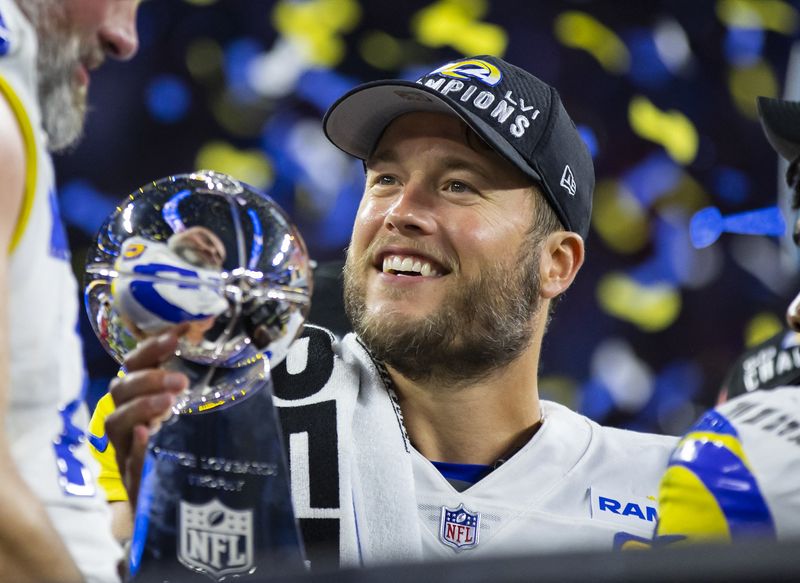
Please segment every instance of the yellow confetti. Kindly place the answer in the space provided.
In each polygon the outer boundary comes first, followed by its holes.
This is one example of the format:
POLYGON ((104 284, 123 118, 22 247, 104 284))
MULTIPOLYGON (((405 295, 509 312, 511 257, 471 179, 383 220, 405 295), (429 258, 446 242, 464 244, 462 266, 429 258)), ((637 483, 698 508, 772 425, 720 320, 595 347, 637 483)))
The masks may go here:
POLYGON ((263 126, 265 111, 264 103, 257 100, 248 102, 243 100, 235 93, 227 91, 219 94, 212 94, 210 101, 210 109, 215 119, 225 131, 237 137, 244 138, 253 138, 260 135, 263 126))
POLYGON ((202 38, 192 41, 187 50, 186 59, 187 69, 194 78, 199 79, 208 79, 221 72, 224 58, 222 49, 216 41, 206 38, 202 38))
POLYGON ((487 3, 483 0, 439 0, 416 13, 411 20, 411 26, 416 38, 421 44, 435 48, 450 46, 465 55, 478 54, 487 54, 502 56, 505 52, 508 42, 508 35, 502 27, 492 24, 479 21, 487 12, 487 3))
POLYGON ((617 252, 630 254, 641 250, 649 238, 649 225, 647 216, 639 201, 619 182, 608 180, 598 183, 595 189, 592 216, 592 223, 595 230, 598 234, 609 247, 617 252))
POLYGON ((737 109, 745 116, 753 120, 758 120, 756 101, 756 96, 776 97, 778 93, 778 82, 774 72, 769 64, 762 60, 749 66, 735 68, 730 71, 728 80, 730 91, 737 109))
POLYGON ((577 409, 579 405, 579 394, 577 382, 573 379, 569 377, 560 375, 546 375, 539 378, 538 387, 539 393, 543 398, 560 403, 572 409, 577 409))
POLYGON ((630 103, 628 113, 629 122, 633 130, 640 136, 663 146, 669 155, 677 162, 684 165, 692 162, 697 154, 699 140, 697 132, 692 122, 682 113, 676 110, 663 111, 658 108, 644 96, 634 96, 630 103))
POLYGON ((355 0, 311 0, 300 2, 282 0, 275 5, 272 14, 272 20, 276 30, 299 45, 305 50, 306 56, 312 64, 328 67, 336 66, 344 57, 346 48, 341 36, 354 28, 360 20, 361 10, 359 3, 355 0))
POLYGON ((627 72, 630 66, 630 54, 624 43, 614 32, 592 16, 586 13, 578 11, 568 11, 561 14, 556 18, 554 26, 555 34, 558 40, 567 47, 584 50, 589 53, 609 72, 619 74, 627 72))
POLYGON ((766 340, 779 333, 784 328, 783 323, 778 317, 771 313, 767 312, 763 312, 756 315, 746 324, 745 331, 745 343, 747 347, 752 347, 766 340))
POLYGON ((687 172, 682 172, 681 176, 676 186, 668 192, 663 195, 653 204, 653 208, 662 212, 670 208, 679 208, 684 210, 687 214, 691 214, 703 208, 712 204, 712 199, 700 183, 696 180, 687 172))
POLYGON ((227 143, 219 141, 213 141, 202 146, 197 155, 195 164, 197 168, 214 170, 228 174, 257 188, 265 189, 272 182, 272 166, 261 150, 239 150, 227 143))
POLYGON ((360 20, 361 12, 360 5, 354 0, 310 0, 302 2, 283 0, 276 4, 273 13, 273 22, 277 30, 284 34, 291 35, 310 35, 322 30, 332 33, 350 32, 360 20))
POLYGON ((402 47, 399 41, 387 33, 380 31, 374 31, 367 33, 362 39, 359 48, 362 59, 370 65, 378 69, 391 70, 398 68, 403 56, 403 52, 402 47))
POLYGON ((716 12, 720 21, 730 27, 749 28, 761 28, 791 36, 797 29, 798 21, 798 12, 794 7, 780 0, 719 0, 716 5, 716 12))
POLYGON ((597 299, 603 309, 608 313, 622 320, 630 322, 646 332, 657 332, 665 329, 674 323, 680 312, 682 305, 681 296, 674 287, 666 283, 642 285, 623 273, 611 273, 602 278, 597 289, 597 299))

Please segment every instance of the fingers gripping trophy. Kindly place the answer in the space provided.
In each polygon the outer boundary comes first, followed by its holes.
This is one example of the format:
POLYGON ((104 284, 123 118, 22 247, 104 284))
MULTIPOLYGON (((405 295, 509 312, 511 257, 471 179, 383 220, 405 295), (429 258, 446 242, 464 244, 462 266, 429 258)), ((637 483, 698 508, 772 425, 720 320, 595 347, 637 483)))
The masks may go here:
POLYGON ((163 366, 186 373, 191 383, 150 438, 140 488, 131 548, 130 571, 134 580, 183 581, 195 573, 198 578, 220 580, 233 576, 258 578, 302 566, 303 551, 291 503, 287 468, 278 419, 271 400, 270 366, 281 362, 301 328, 310 305, 312 278, 307 251, 301 237, 280 208, 268 196, 222 173, 204 171, 169 177, 145 185, 122 202, 101 228, 86 267, 86 305, 95 331, 107 351, 119 361, 140 342, 180 323, 185 329, 174 357, 163 366))

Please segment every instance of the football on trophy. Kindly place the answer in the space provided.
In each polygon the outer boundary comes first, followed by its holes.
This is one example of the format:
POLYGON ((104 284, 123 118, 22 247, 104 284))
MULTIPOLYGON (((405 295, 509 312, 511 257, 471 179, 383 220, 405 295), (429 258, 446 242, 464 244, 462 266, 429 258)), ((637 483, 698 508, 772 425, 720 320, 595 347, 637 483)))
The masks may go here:
POLYGON ((279 206, 264 193, 223 173, 201 171, 167 177, 144 185, 121 202, 100 229, 86 262, 85 303, 93 328, 106 350, 122 364, 125 355, 145 339, 155 336, 180 323, 187 329, 181 338, 176 356, 178 365, 190 373, 194 393, 178 401, 176 413, 203 411, 203 403, 221 405, 245 395, 249 375, 236 374, 236 369, 261 370, 281 361, 301 329, 310 306, 313 273, 302 237, 279 206))

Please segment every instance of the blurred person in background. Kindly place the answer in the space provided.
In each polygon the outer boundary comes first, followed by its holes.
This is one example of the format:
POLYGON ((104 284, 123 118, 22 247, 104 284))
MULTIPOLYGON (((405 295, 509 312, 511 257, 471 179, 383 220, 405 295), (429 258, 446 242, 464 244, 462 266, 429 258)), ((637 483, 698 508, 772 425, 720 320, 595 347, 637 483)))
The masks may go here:
MULTIPOLYGON (((366 163, 366 184, 354 226, 345 269, 345 305, 355 332, 338 341, 323 329, 307 326, 303 339, 273 371, 276 401, 288 446, 295 510, 314 565, 316 545, 327 546, 341 565, 367 564, 384 561, 582 549, 611 549, 617 533, 624 530, 651 537, 657 514, 653 497, 675 439, 603 427, 557 403, 540 400, 538 393, 539 352, 553 302, 571 285, 582 264, 591 211, 594 176, 591 157, 555 90, 530 74, 495 57, 481 56, 447 63, 414 82, 395 80, 370 83, 354 88, 331 107, 323 123, 330 141, 366 163), (292 448, 295 434, 305 435, 306 450, 292 448)), ((116 449, 116 461, 106 453, 106 467, 115 474, 115 489, 135 502, 150 425, 167 412, 185 383, 156 367, 176 350, 176 331, 143 343, 126 358, 127 375, 111 384, 116 410, 105 419, 92 419, 96 430, 104 427, 116 449)))
MULTIPOLYGON (((755 537, 771 540, 800 537, 800 391, 797 386, 800 363, 800 298, 799 294, 787 308, 786 319, 790 329, 749 350, 733 367, 720 393, 720 404, 701 418, 682 439, 670 459, 669 467, 660 486, 659 500, 661 515, 655 540, 657 544, 708 542, 741 542, 755 537)), ((760 119, 768 141, 780 156, 789 162, 786 181, 793 194, 792 209, 800 211, 800 102, 759 97, 758 104, 760 119)), ((795 244, 800 245, 800 219, 794 217, 792 233, 795 244)))
POLYGON ((139 0, 0 0, 0 239, 3 248, 0 263, 0 405, 2 409, 0 439, 0 506, 4 510, 0 528, 0 581, 117 581, 117 566, 121 552, 109 529, 109 514, 101 491, 97 490, 84 437, 87 415, 82 398, 83 372, 80 341, 77 331, 77 291, 69 260, 69 250, 57 206, 51 152, 64 150, 79 140, 84 122, 90 73, 108 57, 125 61, 137 52, 136 14, 139 0))

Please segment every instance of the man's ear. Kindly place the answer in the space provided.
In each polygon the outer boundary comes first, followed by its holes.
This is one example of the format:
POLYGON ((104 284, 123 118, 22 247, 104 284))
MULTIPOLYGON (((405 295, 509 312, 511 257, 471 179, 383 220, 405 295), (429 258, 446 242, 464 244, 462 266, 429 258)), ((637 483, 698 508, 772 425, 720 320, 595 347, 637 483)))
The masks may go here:
POLYGON ((576 233, 565 231, 557 231, 547 236, 542 246, 540 260, 540 293, 542 297, 552 299, 564 292, 572 283, 584 260, 584 243, 582 237, 576 233))

